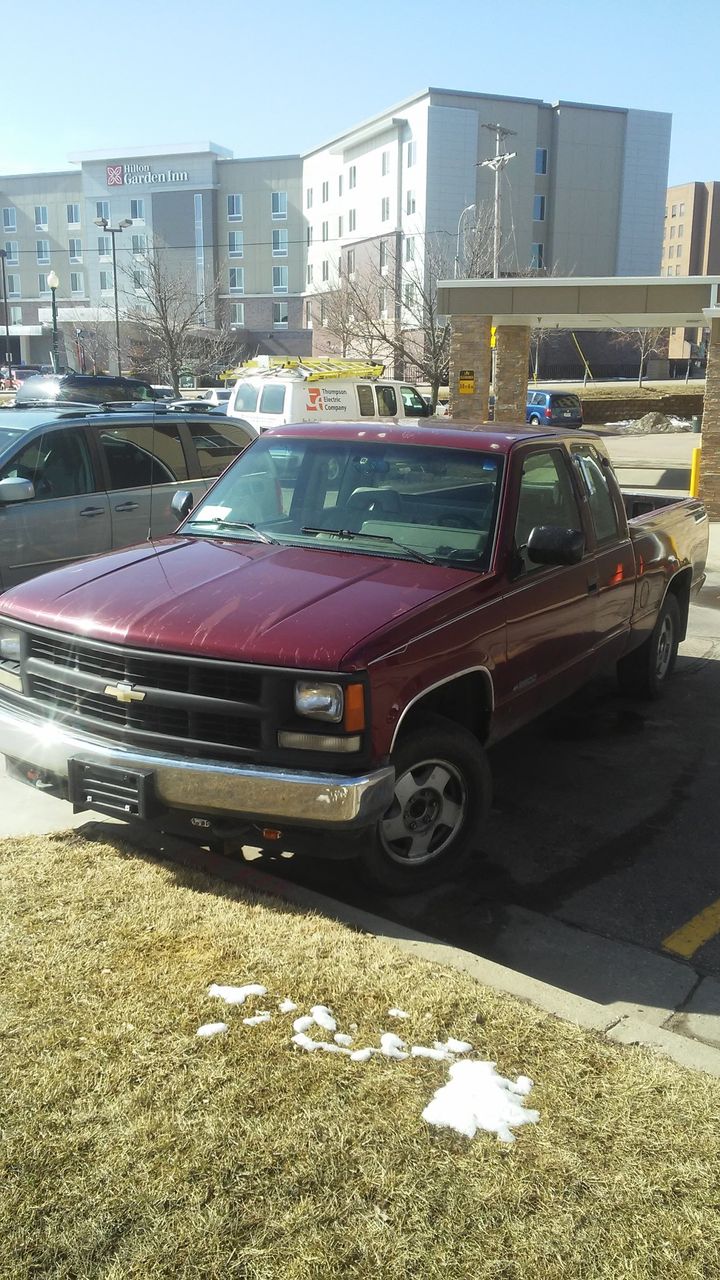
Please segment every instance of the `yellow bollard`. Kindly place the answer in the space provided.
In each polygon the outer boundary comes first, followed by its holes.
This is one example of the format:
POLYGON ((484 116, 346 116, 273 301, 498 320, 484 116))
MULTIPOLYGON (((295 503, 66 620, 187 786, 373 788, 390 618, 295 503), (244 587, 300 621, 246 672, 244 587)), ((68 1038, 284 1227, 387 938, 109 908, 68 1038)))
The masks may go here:
POLYGON ((700 473, 700 464, 701 446, 696 446, 692 451, 690 486, 690 496, 698 498, 700 473))

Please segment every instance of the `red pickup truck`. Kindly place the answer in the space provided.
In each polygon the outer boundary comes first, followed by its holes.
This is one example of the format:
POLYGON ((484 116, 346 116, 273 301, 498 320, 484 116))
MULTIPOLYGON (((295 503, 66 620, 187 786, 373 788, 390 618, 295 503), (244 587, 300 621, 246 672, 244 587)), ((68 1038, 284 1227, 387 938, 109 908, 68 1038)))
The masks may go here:
POLYGON ((255 440, 192 511, 190 494, 177 492, 174 508, 183 521, 175 536, 73 565, 23 584, 0 597, 0 744, 12 775, 68 798, 74 806, 139 819, 213 847, 253 845, 359 859, 366 876, 387 892, 413 891, 453 874, 479 849, 491 791, 485 748, 565 697, 609 664, 616 664, 622 686, 639 695, 656 695, 672 671, 692 597, 703 583, 709 524, 701 502, 621 494, 601 439, 588 433, 528 427, 400 427, 370 423, 284 427, 255 440))

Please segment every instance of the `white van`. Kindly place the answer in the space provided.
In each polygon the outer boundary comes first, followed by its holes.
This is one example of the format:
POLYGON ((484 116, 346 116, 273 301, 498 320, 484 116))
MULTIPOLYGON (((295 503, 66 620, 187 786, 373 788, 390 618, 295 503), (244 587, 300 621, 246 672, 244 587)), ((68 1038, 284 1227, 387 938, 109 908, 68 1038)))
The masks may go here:
POLYGON ((242 419, 261 430, 275 426, 296 423, 374 420, 397 423, 430 416, 429 405, 415 387, 403 382, 384 379, 339 378, 290 372, 270 374, 247 374, 235 383, 228 403, 227 416, 242 419))

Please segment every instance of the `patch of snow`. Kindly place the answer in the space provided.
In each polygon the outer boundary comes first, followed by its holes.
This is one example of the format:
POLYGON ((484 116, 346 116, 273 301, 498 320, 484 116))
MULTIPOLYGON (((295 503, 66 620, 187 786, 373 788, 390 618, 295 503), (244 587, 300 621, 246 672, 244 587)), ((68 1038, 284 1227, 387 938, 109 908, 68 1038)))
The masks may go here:
POLYGON ((259 1011, 256 1015, 244 1018, 243 1023, 250 1026, 258 1025, 270 1021, 271 1017, 271 1013, 268 1011, 259 1011))
POLYGON ((337 1028, 337 1024, 330 1009, 326 1006, 322 1005, 316 1005, 311 1008, 312 1018, 317 1025, 331 1032, 335 1032, 337 1028))
POLYGON ((310 1052, 317 1050, 322 1050, 326 1052, 349 1055, 349 1050, 335 1043, 314 1040, 302 1032, 293 1036, 292 1040, 297 1046, 310 1052))
POLYGON ((438 1090, 422 1113, 422 1117, 431 1125, 450 1128, 469 1138, 473 1138, 479 1129, 495 1134, 502 1143, 513 1143, 515 1139, 511 1129, 527 1123, 538 1123, 539 1112, 526 1109, 521 1099, 531 1090, 532 1084, 528 1077, 521 1076, 514 1082, 498 1075, 492 1062, 466 1061, 453 1064, 449 1069, 449 1081, 438 1090))
POLYGON ((392 1008, 388 1010, 388 1016, 401 1019, 405 1019, 409 1016, 406 1012, 398 1008, 392 1008))
POLYGON ((405 1043, 400 1037, 393 1033, 382 1033, 380 1040, 380 1051, 384 1056, 400 1060, 406 1059, 409 1055, 403 1051, 405 1043))
POLYGON ((302 1015, 293 1021, 293 1029, 298 1033, 305 1033, 314 1023, 314 1018, 310 1015, 302 1015))
POLYGON ((344 1033, 338 1032, 334 1034, 334 1039, 337 1044, 347 1047, 353 1043, 353 1038, 351 1035, 344 1033))
POLYGON ((445 1049, 436 1043, 434 1048, 418 1045, 413 1045, 410 1052, 412 1057, 418 1057, 429 1058, 442 1061, 452 1061, 452 1055, 445 1049))
POLYGON ((262 996, 267 994, 267 988, 259 984, 249 984, 241 986, 211 984, 208 990, 208 996, 220 998, 229 1004, 243 1004, 248 996, 262 996))
POLYGON ((435 1048, 448 1050, 452 1054, 463 1054, 471 1051, 473 1047, 470 1042, 458 1040, 450 1036, 446 1042, 434 1041, 435 1048))
POLYGON ((278 1003, 278 1010, 282 1013, 288 1013, 297 1010, 298 1006, 290 998, 286 998, 279 1002, 278 1003))
POLYGON ((209 1038, 219 1034, 226 1033, 229 1029, 228 1023, 220 1022, 203 1024, 196 1032, 197 1037, 209 1038))
POLYGON ((379 1052, 378 1050, 371 1047, 364 1048, 355 1050, 350 1053, 350 1058, 352 1061, 361 1062, 367 1061, 375 1054, 379 1052))

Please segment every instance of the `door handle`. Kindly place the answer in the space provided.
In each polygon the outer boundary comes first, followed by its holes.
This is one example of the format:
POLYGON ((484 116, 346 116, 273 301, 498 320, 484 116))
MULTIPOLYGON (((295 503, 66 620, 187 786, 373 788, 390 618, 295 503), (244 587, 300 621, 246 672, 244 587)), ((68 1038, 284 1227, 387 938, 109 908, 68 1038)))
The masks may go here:
POLYGON ((79 514, 83 517, 92 517, 105 514, 105 507, 87 507, 89 508, 82 509, 79 514))
POLYGON ((116 506, 114 507, 115 511, 120 512, 130 512, 138 509, 139 505, 138 503, 129 501, 116 506))

